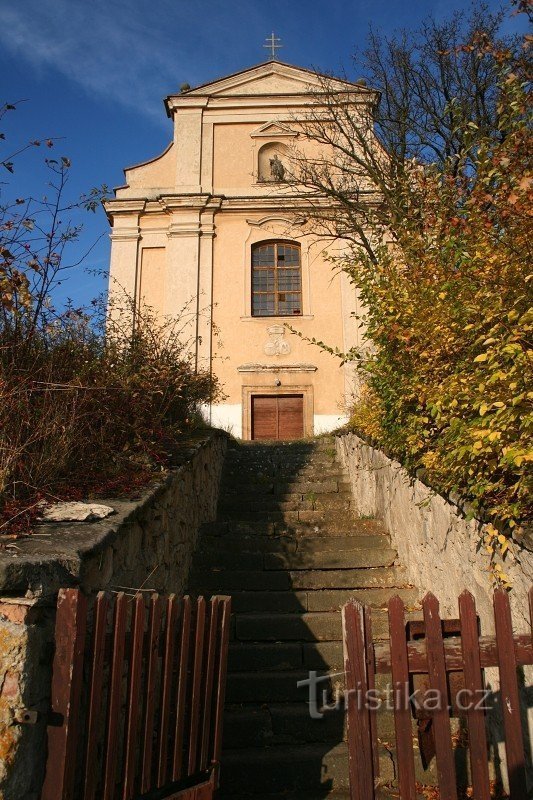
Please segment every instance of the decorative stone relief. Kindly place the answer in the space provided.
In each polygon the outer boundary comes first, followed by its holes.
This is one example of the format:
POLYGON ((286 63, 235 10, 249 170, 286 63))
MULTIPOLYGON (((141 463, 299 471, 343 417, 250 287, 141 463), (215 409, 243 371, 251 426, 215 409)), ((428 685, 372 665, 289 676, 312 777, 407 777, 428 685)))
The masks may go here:
POLYGON ((292 351, 289 342, 284 339, 285 329, 283 325, 274 325, 267 328, 269 339, 265 344, 264 349, 265 354, 270 356, 283 355, 287 355, 292 351))

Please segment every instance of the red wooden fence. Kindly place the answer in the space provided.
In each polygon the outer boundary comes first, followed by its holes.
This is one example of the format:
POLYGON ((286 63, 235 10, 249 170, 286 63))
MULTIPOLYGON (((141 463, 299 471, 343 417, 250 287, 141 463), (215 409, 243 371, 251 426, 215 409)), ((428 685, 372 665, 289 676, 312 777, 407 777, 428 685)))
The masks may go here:
MULTIPOLYGON (((455 685, 449 674, 460 670, 463 674, 463 705, 468 734, 471 787, 475 800, 490 800, 489 763, 485 711, 479 701, 483 697, 484 683, 483 668, 495 667, 499 669, 500 686, 499 693, 502 712, 510 793, 512 800, 527 800, 524 743, 519 702, 517 667, 533 664, 533 647, 531 630, 525 635, 514 635, 508 594, 500 590, 494 593, 495 636, 479 636, 474 597, 466 590, 459 598, 460 619, 451 623, 440 618, 438 600, 429 592, 422 602, 424 638, 409 640, 404 604, 399 597, 393 597, 388 604, 389 642, 372 642, 370 610, 353 601, 344 606, 342 611, 344 656, 346 677, 350 790, 351 800, 375 800, 375 787, 379 781, 379 762, 375 704, 365 702, 367 691, 373 688, 376 673, 391 673, 399 789, 401 800, 417 800, 412 725, 413 708, 409 698, 412 675, 426 674, 432 694, 445 700, 429 712, 441 800, 457 800, 458 794, 450 715, 453 705, 449 690, 455 685), (457 627, 460 634, 447 638, 442 634, 457 627)), ((533 631, 533 588, 530 593, 530 610, 533 631)))
POLYGON ((52 686, 52 715, 48 730, 48 760, 41 800, 121 800, 170 798, 177 800, 210 800, 217 786, 220 753, 230 618, 230 597, 214 597, 209 601, 152 594, 147 605, 140 593, 133 598, 120 593, 114 598, 101 591, 89 613, 88 600, 79 590, 65 589, 58 594, 52 686))

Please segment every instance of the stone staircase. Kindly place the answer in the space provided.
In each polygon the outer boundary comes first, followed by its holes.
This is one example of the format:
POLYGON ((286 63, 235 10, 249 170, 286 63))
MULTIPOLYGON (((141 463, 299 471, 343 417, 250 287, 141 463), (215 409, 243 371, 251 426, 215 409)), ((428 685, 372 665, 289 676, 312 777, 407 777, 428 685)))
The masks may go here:
MULTIPOLYGON (((332 703, 343 684, 340 606, 352 597, 374 607, 374 634, 377 639, 387 635, 385 605, 391 594, 400 594, 408 606, 415 606, 418 592, 408 585, 382 525, 377 520, 357 518, 352 502, 349 482, 335 456, 334 439, 328 437, 291 443, 230 443, 225 463, 217 521, 203 529, 191 576, 191 594, 231 594, 234 615, 229 657, 221 797, 293 797, 307 800, 348 797, 348 764, 343 709, 329 710, 319 720, 310 718, 307 687, 297 687, 297 682, 308 678, 310 669, 326 677, 320 684, 321 702, 332 703)), ((383 780, 394 779, 392 718, 387 713, 378 716, 383 780)))

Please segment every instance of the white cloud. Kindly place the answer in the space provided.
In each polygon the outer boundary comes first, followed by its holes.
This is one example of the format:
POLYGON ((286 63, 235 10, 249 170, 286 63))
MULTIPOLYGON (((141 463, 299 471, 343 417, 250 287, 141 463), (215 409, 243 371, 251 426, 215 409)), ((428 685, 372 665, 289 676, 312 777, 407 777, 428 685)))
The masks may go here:
POLYGON ((180 82, 199 83, 216 76, 204 71, 212 68, 224 51, 228 37, 235 34, 235 19, 245 14, 255 16, 253 9, 245 0, 236 0, 232 14, 228 14, 226 4, 180 0, 78 0, 24 0, 19 4, 4 9, 0 37, 3 47, 19 59, 24 59, 36 68, 53 68, 76 82, 88 92, 120 102, 141 112, 161 119, 161 99, 165 94, 178 90, 180 82))

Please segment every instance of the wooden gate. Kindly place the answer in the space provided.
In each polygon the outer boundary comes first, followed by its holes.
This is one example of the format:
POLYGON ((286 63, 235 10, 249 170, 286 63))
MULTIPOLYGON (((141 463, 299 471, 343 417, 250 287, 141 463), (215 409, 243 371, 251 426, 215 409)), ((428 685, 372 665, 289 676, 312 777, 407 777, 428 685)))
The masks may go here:
MULTIPOLYGON (((342 608, 344 658, 346 677, 350 791, 351 800, 374 800, 379 771, 376 704, 365 699, 375 697, 375 673, 391 673, 399 790, 401 800, 417 800, 412 723, 413 707, 410 695, 413 675, 426 674, 433 699, 442 698, 429 713, 436 763, 441 800, 457 800, 458 794, 450 715, 451 707, 457 707, 457 698, 450 697, 450 673, 462 672, 461 705, 467 727, 471 782, 474 800, 490 800, 488 747, 486 729, 483 670, 488 667, 498 667, 500 682, 499 696, 504 732, 511 800, 526 800, 525 758, 516 667, 533 664, 532 634, 514 635, 508 595, 499 589, 494 595, 495 636, 479 636, 474 597, 466 590, 459 598, 460 619, 449 626, 440 618, 438 600, 429 592, 422 602, 424 638, 408 640, 404 603, 396 595, 388 604, 389 642, 373 643, 371 611, 356 602, 350 602, 342 608), (459 629, 460 634, 446 638, 443 634, 449 627, 459 629)), ((530 593, 530 612, 533 625, 533 588, 530 593)))
POLYGON ((145 597, 99 593, 90 611, 87 598, 76 589, 62 589, 58 596, 52 686, 52 713, 48 730, 48 758, 41 800, 179 800, 209 800, 217 787, 221 742, 230 617, 230 597, 214 597, 209 601, 152 594, 146 607, 145 597), (92 635, 86 635, 91 622, 92 635))

